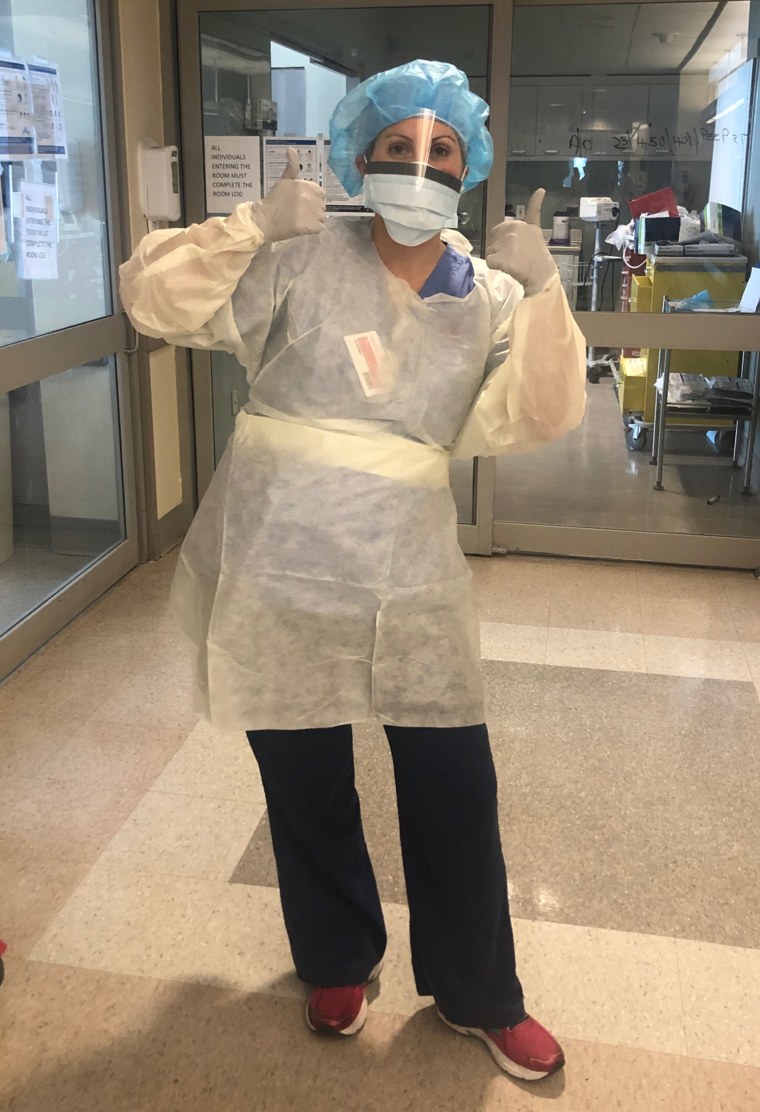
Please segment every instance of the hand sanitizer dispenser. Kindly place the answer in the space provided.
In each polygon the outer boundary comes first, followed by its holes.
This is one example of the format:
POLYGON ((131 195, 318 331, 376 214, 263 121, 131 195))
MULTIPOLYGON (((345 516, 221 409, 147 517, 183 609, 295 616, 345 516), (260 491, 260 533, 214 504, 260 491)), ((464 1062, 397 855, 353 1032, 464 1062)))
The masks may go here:
POLYGON ((178 150, 176 146, 160 146, 151 139, 143 139, 139 149, 139 175, 141 204, 143 213, 149 221, 178 221, 181 216, 181 201, 179 181, 179 165, 178 150))

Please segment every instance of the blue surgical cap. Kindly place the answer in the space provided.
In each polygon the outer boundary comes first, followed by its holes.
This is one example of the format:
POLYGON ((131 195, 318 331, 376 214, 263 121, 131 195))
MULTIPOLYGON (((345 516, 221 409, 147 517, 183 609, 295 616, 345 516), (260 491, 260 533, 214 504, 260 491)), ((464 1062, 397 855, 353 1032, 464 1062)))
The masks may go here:
POLYGON ((467 76, 453 65, 436 61, 416 60, 372 76, 354 88, 339 102, 330 119, 330 152, 328 163, 350 197, 355 196, 362 190, 362 178, 355 164, 356 157, 362 154, 385 127, 429 109, 458 133, 465 147, 468 170, 461 189, 466 191, 487 178, 493 163, 493 142, 484 124, 490 111, 485 101, 470 91, 467 76))

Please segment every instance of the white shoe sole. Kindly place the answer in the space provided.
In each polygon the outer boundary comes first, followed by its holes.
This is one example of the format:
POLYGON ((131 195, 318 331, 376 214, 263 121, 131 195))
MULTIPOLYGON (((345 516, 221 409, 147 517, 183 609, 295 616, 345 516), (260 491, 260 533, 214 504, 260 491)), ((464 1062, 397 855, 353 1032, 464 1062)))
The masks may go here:
POLYGON ((450 1028, 460 1034, 480 1039, 488 1048, 493 1058, 503 1071, 521 1080, 532 1081, 541 1080, 562 1067, 558 1066, 553 1071, 533 1071, 514 1062, 500 1051, 484 1030, 480 1029, 458 1026, 447 1019, 441 1012, 437 1010, 438 1017, 450 1028))
MULTIPOLYGON (((341 1030, 324 1027, 315 1027, 310 1018, 309 1005, 307 1000, 306 1013, 306 1023, 310 1030, 319 1033, 333 1033, 342 1036, 348 1036, 356 1034, 362 1029, 366 1021, 368 1010, 368 1003, 366 997, 364 997, 359 1013, 351 1025, 341 1030)), ((385 960, 382 958, 369 974, 367 984, 374 982, 379 978, 385 960)))

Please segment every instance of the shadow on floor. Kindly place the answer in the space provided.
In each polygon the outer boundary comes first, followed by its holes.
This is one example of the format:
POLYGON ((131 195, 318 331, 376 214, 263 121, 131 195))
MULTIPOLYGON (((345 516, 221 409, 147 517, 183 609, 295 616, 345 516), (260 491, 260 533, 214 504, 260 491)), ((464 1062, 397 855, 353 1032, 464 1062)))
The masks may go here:
POLYGON ((361 1035, 351 1039, 320 1037, 307 1031, 302 1015, 303 1001, 239 993, 222 987, 184 983, 158 988, 162 995, 155 1023, 102 1047, 84 1059, 51 1065, 44 1069, 31 1063, 26 1076, 5 1066, 2 1107, 10 1112, 189 1112, 192 1108, 213 1112, 286 1112, 334 1110, 398 1112, 405 1110, 518 1110, 538 1107, 546 1100, 557 1100, 564 1088, 563 1073, 541 1083, 540 1088, 506 1078, 493 1063, 484 1046, 446 1031, 430 1007, 408 1018, 372 1012, 361 1035))

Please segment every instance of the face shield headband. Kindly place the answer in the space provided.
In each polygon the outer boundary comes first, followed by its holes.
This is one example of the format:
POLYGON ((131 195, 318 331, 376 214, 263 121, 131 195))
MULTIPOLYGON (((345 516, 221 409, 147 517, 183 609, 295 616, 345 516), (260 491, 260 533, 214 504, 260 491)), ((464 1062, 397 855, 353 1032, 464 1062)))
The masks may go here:
POLYGON ((454 191, 457 195, 461 193, 462 183, 467 170, 465 166, 460 179, 452 174, 437 169, 426 163, 418 162, 408 163, 369 160, 365 166, 365 174, 390 175, 397 175, 412 178, 422 183, 423 180, 431 181, 454 191))

